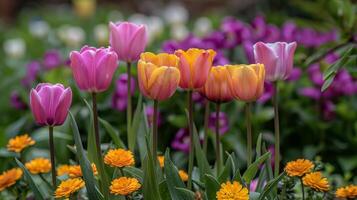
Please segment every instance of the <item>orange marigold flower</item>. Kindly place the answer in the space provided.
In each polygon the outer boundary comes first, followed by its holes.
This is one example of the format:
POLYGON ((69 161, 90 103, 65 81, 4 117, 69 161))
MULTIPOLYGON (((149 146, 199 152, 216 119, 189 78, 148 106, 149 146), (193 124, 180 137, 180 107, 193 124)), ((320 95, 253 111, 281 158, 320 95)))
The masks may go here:
POLYGON ((15 184, 17 180, 21 178, 23 173, 21 169, 19 168, 13 168, 9 170, 4 172, 0 175, 0 192, 9 187, 15 184))
POLYGON ((165 157, 163 156, 158 156, 158 159, 160 167, 163 168, 164 167, 164 163, 165 157))
POLYGON ((39 157, 41 158, 36 158, 30 161, 25 164, 26 167, 32 174, 47 173, 51 170, 51 164, 49 159, 43 158, 39 157))
POLYGON ((71 194, 73 194, 77 192, 79 190, 84 187, 85 183, 84 182, 81 178, 72 178, 74 179, 69 179, 61 182, 59 186, 57 188, 54 195, 55 195, 55 198, 60 198, 64 197, 69 198, 71 194))
POLYGON ((134 159, 133 154, 131 151, 123 149, 112 149, 108 151, 104 158, 104 163, 112 167, 122 167, 131 166, 135 164, 135 160, 134 159))
MULTIPOLYGON (((74 166, 70 166, 69 169, 68 173, 71 178, 79 177, 83 176, 82 173, 80 166, 81 165, 72 165, 74 166)), ((96 166, 93 162, 92 164, 91 164, 94 175, 97 175, 98 174, 96 166)))
POLYGON ((135 178, 122 177, 115 179, 111 182, 110 191, 113 194, 117 195, 121 195, 125 196, 130 194, 138 190, 141 186, 141 185, 137 179, 135 178))
POLYGON ((183 170, 179 170, 179 175, 182 181, 186 182, 188 179, 188 174, 183 170))
POLYGON ((336 194, 336 198, 343 199, 353 199, 357 198, 357 185, 351 185, 347 186, 338 188, 335 194, 336 194))
POLYGON ((242 186, 239 182, 235 181, 234 180, 232 184, 230 181, 225 182, 227 183, 222 183, 221 186, 220 190, 216 193, 216 196, 217 200, 248 200, 249 198, 249 193, 248 189, 242 186))
POLYGON ((60 165, 57 169, 57 176, 61 176, 65 174, 69 174, 70 172, 70 167, 72 166, 68 165, 60 165))
POLYGON ((35 141, 27 134, 23 134, 25 135, 17 136, 9 140, 7 146, 8 151, 17 152, 15 153, 20 153, 23 149, 27 147, 35 144, 35 141))
POLYGON ((287 164, 284 169, 288 176, 294 177, 295 176, 300 177, 306 174, 307 173, 311 172, 312 168, 313 170, 314 165, 310 160, 304 159, 297 159, 297 160, 289 162, 287 164))
POLYGON ((329 189, 329 184, 327 178, 323 177, 321 172, 317 171, 319 172, 313 172, 305 175, 302 180, 303 180, 303 184, 317 191, 323 192, 327 192, 329 189))

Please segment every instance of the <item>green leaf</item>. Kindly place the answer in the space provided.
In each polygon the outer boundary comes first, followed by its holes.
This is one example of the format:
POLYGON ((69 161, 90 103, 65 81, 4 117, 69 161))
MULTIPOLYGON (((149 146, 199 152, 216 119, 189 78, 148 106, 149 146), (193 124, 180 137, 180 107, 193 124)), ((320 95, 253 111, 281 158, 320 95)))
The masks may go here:
POLYGON ((224 168, 222 172, 218 178, 218 182, 221 183, 225 182, 227 179, 231 179, 230 178, 231 173, 234 173, 234 162, 231 155, 229 155, 226 161, 224 168))
POLYGON ((265 186, 263 191, 259 197, 259 200, 263 200, 274 188, 278 183, 286 174, 285 172, 284 172, 279 175, 279 176, 272 180, 268 182, 266 186, 265 186))
POLYGON ((116 147, 117 148, 121 148, 126 149, 126 147, 122 140, 120 139, 118 131, 116 131, 112 125, 103 119, 99 118, 99 122, 103 125, 105 129, 112 139, 116 147))
POLYGON ((256 159, 256 161, 250 165, 246 171, 244 172, 243 177, 244 181, 249 184, 255 176, 258 171, 259 167, 264 161, 270 157, 271 153, 269 152, 266 153, 260 157, 256 159))
POLYGON ((205 182, 206 192, 207 198, 211 200, 212 199, 216 199, 216 192, 220 189, 220 185, 218 181, 211 175, 209 174, 205 174, 205 182))
MULTIPOLYGON (((146 137, 150 135, 150 133, 149 135, 150 130, 148 126, 147 118, 146 114, 142 114, 141 116, 142 116, 137 134, 137 140, 140 157, 141 162, 143 162, 143 160, 145 157, 147 153, 146 150, 146 137)), ((143 105, 143 110, 145 110, 145 108, 143 105)))
POLYGON ((167 183, 166 184, 166 180, 162 180, 164 181, 160 182, 159 187, 160 195, 162 199, 173 199, 170 196, 170 195, 167 183))
POLYGON ((100 199, 100 195, 98 194, 98 190, 96 190, 96 184, 91 165, 85 154, 84 149, 81 142, 80 133, 79 133, 77 124, 71 112, 68 114, 70 115, 71 125, 74 137, 77 153, 76 155, 79 162, 85 183, 86 189, 87 189, 88 197, 91 200, 95 200, 100 199))
POLYGON ((142 95, 140 95, 138 101, 136 109, 134 114, 132 123, 128 140, 129 145, 128 143, 129 149, 133 152, 134 152, 136 143, 136 140, 139 128, 142 115, 143 111, 142 104, 142 95))
POLYGON ((185 198, 179 194, 176 189, 177 188, 181 187, 181 188, 185 187, 185 185, 182 181, 179 175, 178 171, 176 167, 170 159, 169 150, 167 149, 165 154, 164 165, 164 170, 166 178, 166 181, 171 198, 169 199, 178 200, 185 198))
POLYGON ((262 134, 260 133, 257 140, 256 147, 256 157, 260 157, 262 152, 261 153, 262 139, 262 134))
POLYGON ((22 170, 24 173, 25 178, 26 178, 30 188, 34 195, 35 199, 41 200, 45 200, 45 199, 43 195, 40 191, 36 184, 35 183, 32 177, 32 176, 24 165, 16 158, 15 159, 15 160, 17 164, 22 170))
POLYGON ((185 197, 186 198, 181 199, 184 200, 194 200, 195 198, 195 193, 190 190, 189 190, 185 188, 176 188, 176 189, 181 195, 185 197))
POLYGON ((89 160, 97 165, 98 165, 98 160, 95 145, 96 145, 95 142, 94 127, 93 122, 94 124, 92 108, 90 104, 84 99, 83 99, 88 109, 88 110, 90 117, 89 122, 87 129, 88 130, 87 137, 87 146, 91 147, 95 147, 93 148, 87 148, 88 158, 89 160))
POLYGON ((249 195, 249 200, 258 200, 259 199, 260 193, 256 192, 250 192, 249 195))
POLYGON ((138 179, 139 179, 139 180, 142 184, 144 175, 142 170, 134 167, 128 166, 130 167, 126 167, 124 168, 124 172, 125 172, 138 179))

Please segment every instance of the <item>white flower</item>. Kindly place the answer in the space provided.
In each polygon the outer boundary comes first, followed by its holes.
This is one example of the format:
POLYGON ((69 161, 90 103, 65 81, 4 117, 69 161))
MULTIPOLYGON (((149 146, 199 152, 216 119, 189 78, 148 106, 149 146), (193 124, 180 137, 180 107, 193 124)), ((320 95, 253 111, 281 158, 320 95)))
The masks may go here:
POLYGON ((209 18, 205 17, 200 17, 195 21, 194 28, 194 33, 198 36, 204 36, 208 34, 208 33, 212 31, 212 24, 209 18))
POLYGON ((39 38, 43 38, 48 35, 50 27, 46 21, 38 20, 40 21, 34 21, 29 23, 29 32, 35 37, 39 38))
POLYGON ((84 30, 80 27, 74 26, 64 25, 60 27, 58 31, 58 35, 61 41, 62 41, 69 47, 78 47, 82 44, 85 39, 85 34, 84 30))
POLYGON ((175 25, 177 26, 172 26, 171 29, 171 37, 176 40, 182 40, 188 36, 189 32, 186 26, 184 25, 175 25))
POLYGON ((96 41, 100 44, 106 44, 108 40, 109 31, 108 30, 108 26, 104 24, 99 24, 94 27, 94 37, 96 41))
POLYGON ((132 15, 128 18, 128 21, 136 24, 140 25, 142 24, 147 25, 147 16, 146 16, 142 14, 136 13, 132 15))
POLYGON ((148 36, 149 42, 154 40, 159 37, 162 33, 164 28, 163 20, 159 17, 155 16, 150 16, 152 17, 147 17, 147 21, 146 23, 148 30, 148 36))
POLYGON ((187 22, 189 15, 189 14, 186 8, 179 4, 175 3, 170 5, 164 10, 163 15, 164 19, 166 20, 168 24, 173 25, 180 24, 184 24, 187 22))
POLYGON ((3 46, 5 54, 10 57, 16 59, 16 58, 20 58, 24 56, 26 50, 26 46, 25 41, 21 38, 16 38, 12 39, 9 39, 5 41, 3 46))

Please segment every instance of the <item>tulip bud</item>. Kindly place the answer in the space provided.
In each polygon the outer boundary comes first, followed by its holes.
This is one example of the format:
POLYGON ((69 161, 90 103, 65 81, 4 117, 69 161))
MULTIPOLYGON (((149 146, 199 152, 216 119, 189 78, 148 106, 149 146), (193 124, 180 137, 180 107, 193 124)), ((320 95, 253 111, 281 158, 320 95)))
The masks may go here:
POLYGON ((63 124, 67 116, 72 100, 72 92, 70 87, 66 88, 61 84, 57 84, 53 85, 48 83, 42 83, 38 84, 36 88, 31 90, 30 95, 30 104, 31 110, 36 121, 40 125, 57 126, 63 124))
POLYGON ((137 25, 133 23, 128 22, 124 22, 115 24, 111 22, 109 23, 110 30, 110 44, 113 49, 117 53, 119 60, 127 62, 138 61, 140 54, 144 51, 147 44, 147 38, 146 27, 143 25, 137 25))
POLYGON ((229 101, 233 99, 233 95, 230 88, 229 76, 230 76, 226 66, 216 66, 211 68, 206 82, 203 88, 200 89, 201 94, 202 94, 208 99, 211 101, 216 102, 225 102, 229 101))
POLYGON ((198 49, 194 48, 191 48, 186 51, 180 50, 175 51, 175 55, 180 58, 179 69, 181 74, 181 78, 179 86, 184 89, 198 89, 203 87, 207 79, 210 70, 212 66, 213 60, 216 54, 214 50, 209 49, 209 50, 198 49))
POLYGON ((265 69, 263 64, 253 64, 251 65, 235 65, 227 66, 230 76, 229 80, 230 82, 230 87, 233 94, 236 99, 247 102, 255 101, 263 94, 264 88, 265 69))
POLYGON ((256 63, 260 63, 264 64, 266 72, 266 80, 271 81, 283 80, 287 79, 290 75, 293 68, 293 59, 295 50, 297 45, 296 42, 288 43, 284 42, 268 43, 259 42, 254 45, 254 55, 256 63))
POLYGON ((180 79, 180 73, 177 67, 179 61, 178 57, 172 54, 162 53, 156 55, 147 51, 146 53, 141 54, 140 59, 138 63, 138 78, 140 91, 147 97, 154 100, 163 100, 167 99, 171 97, 175 91, 179 83, 180 79))
POLYGON ((73 73, 74 78, 79 88, 82 90, 90 92, 101 92, 107 90, 112 80, 113 75, 118 65, 117 64, 118 58, 115 52, 108 48, 97 48, 85 46, 79 51, 72 51, 70 54, 71 66, 73 73))

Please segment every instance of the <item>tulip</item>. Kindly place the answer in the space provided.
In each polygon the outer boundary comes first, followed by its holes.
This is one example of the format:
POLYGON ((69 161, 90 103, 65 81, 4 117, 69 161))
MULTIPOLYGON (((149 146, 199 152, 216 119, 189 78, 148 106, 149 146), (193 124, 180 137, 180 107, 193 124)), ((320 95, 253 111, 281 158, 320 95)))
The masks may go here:
POLYGON ((133 23, 128 22, 124 22, 115 24, 111 21, 109 25, 110 29, 110 44, 113 49, 117 53, 119 60, 129 62, 138 61, 140 54, 144 51, 147 44, 147 36, 146 29, 144 25, 137 25, 133 23))
POLYGON ((208 76, 210 70, 212 66, 213 60, 216 54, 215 50, 208 49, 210 50, 191 48, 186 51, 180 50, 175 51, 175 55, 179 57, 180 59, 179 69, 181 73, 181 79, 179 85, 181 88, 190 90, 194 89, 198 89, 204 86, 208 76))
POLYGON ((117 66, 118 57, 115 52, 108 48, 97 48, 85 46, 79 51, 73 51, 70 53, 71 67, 73 71, 73 75, 78 87, 82 90, 94 93, 102 92, 108 89, 117 66))
POLYGON ((264 88, 264 84, 265 70, 263 64, 253 64, 249 65, 232 65, 227 67, 230 74, 230 80, 229 78, 231 90, 235 98, 242 101, 249 102, 257 100, 263 93, 264 88))
POLYGON ((30 106, 34 117, 36 121, 39 125, 58 126, 63 124, 67 116, 69 107, 70 107, 72 99, 72 92, 70 88, 66 88, 61 84, 57 84, 53 85, 48 83, 40 83, 36 88, 31 90, 30 95, 30 106))
POLYGON ((266 69, 266 80, 271 81, 283 80, 287 79, 290 75, 292 71, 293 67, 293 58, 295 50, 297 45, 296 42, 288 43, 283 42, 269 43, 258 42, 253 46, 254 50, 254 55, 256 63, 263 63, 266 69))
POLYGON ((72 100, 72 92, 70 87, 66 88, 61 84, 57 84, 53 85, 48 83, 40 83, 36 88, 31 90, 30 95, 30 106, 34 117, 37 123, 42 126, 47 125, 49 129, 49 141, 51 162, 52 180, 53 187, 56 187, 56 178, 55 159, 55 155, 53 135, 53 126, 58 126, 63 124, 66 119, 72 100))
POLYGON ((171 97, 175 91, 179 83, 180 77, 180 72, 177 67, 179 62, 178 56, 162 53, 156 55, 152 53, 147 52, 142 54, 138 64, 138 78, 140 90, 145 96, 151 99, 160 101, 165 100, 171 97))

